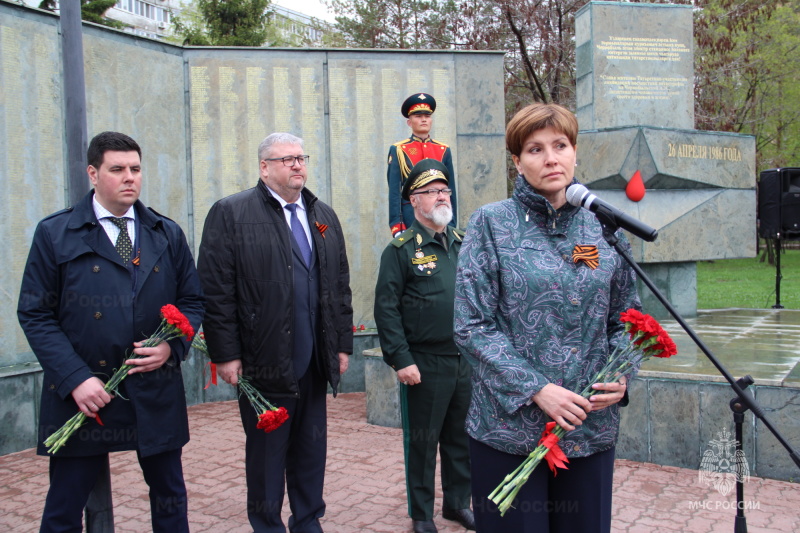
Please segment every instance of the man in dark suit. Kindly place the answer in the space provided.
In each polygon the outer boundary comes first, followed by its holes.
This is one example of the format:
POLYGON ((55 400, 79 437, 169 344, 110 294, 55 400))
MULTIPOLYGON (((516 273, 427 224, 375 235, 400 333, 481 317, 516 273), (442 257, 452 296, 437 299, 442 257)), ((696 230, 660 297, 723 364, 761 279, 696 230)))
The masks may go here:
POLYGON ((94 188, 79 204, 44 218, 36 229, 23 277, 17 315, 30 345, 44 371, 39 427, 38 454, 48 455, 43 441, 80 410, 91 419, 50 459, 50 487, 44 509, 41 531, 81 531, 81 514, 109 451, 136 450, 144 477, 149 486, 153 531, 169 533, 188 532, 186 493, 181 464, 181 449, 189 440, 188 419, 180 365, 189 347, 183 338, 143 348, 140 341, 155 332, 161 321, 161 306, 175 304, 197 329, 203 319, 203 297, 190 249, 180 226, 138 202, 142 179, 140 146, 122 133, 104 132, 93 138, 88 149, 88 175, 94 188), (101 377, 107 377, 124 364, 134 365, 119 387, 119 399, 106 392, 101 377), (128 359, 131 350, 141 357, 128 359))
POLYGON ((240 395, 240 409, 246 440, 247 511, 254 532, 286 532, 281 513, 286 484, 292 514, 288 529, 297 533, 321 533, 320 519, 326 510, 322 495, 326 458, 326 382, 337 392, 340 375, 346 370, 353 343, 351 296, 348 265, 342 228, 334 211, 305 188, 309 156, 304 154, 302 139, 287 133, 273 133, 263 140, 258 151, 261 178, 255 187, 223 199, 213 205, 205 222, 198 263, 201 283, 209 299, 204 329, 209 350, 222 378, 235 386, 242 374, 274 405, 287 408, 289 420, 270 434, 258 429, 256 415, 244 395, 240 395))
MULTIPOLYGON (((392 145, 389 149, 388 158, 387 179, 389 191, 389 224, 391 233, 394 238, 412 225, 415 219, 414 211, 408 199, 402 198, 402 193, 412 167, 423 159, 434 159, 441 162, 447 169, 450 177, 449 181, 450 189, 455 192, 455 176, 451 150, 447 145, 431 138, 430 133, 433 122, 433 114, 436 109, 436 101, 432 95, 425 93, 417 93, 408 97, 401 106, 401 113, 407 120, 407 124, 411 130, 411 136, 392 145)), ((453 213, 452 225, 456 226, 457 214, 456 196, 454 193, 450 200, 453 213)))

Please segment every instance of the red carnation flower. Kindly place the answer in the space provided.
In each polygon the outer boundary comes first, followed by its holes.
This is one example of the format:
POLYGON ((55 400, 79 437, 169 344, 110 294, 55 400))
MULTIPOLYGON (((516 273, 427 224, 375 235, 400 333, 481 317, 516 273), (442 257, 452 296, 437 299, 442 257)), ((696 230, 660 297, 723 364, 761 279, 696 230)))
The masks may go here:
POLYGON ((642 328, 645 316, 638 310, 632 308, 621 314, 621 320, 625 325, 626 329, 630 334, 632 339, 642 328))
MULTIPOLYGON (((677 347, 667 333, 654 318, 635 309, 629 309, 620 315, 620 319, 630 337, 629 339, 622 338, 608 358, 605 364, 579 393, 583 398, 588 398, 602 390, 594 388, 596 384, 618 381, 623 376, 627 376, 643 362, 653 356, 665 358, 677 354, 677 347)), ((489 499, 497 505, 502 517, 511 506, 520 489, 527 481, 531 473, 544 458, 555 474, 557 468, 566 468, 567 460, 556 443, 567 432, 554 422, 548 422, 542 438, 534 451, 490 493, 489 499)))
POLYGON ((647 350, 648 355, 663 358, 667 358, 678 353, 676 345, 667 332, 662 329, 659 333, 657 338, 657 342, 647 350))
MULTIPOLYGON (((142 347, 155 347, 161 343, 184 336, 191 342, 194 332, 193 328, 185 315, 179 311, 177 307, 171 304, 166 304, 160 309, 162 320, 154 333, 142 342, 142 347)), ((85 423, 88 417, 81 412, 79 412, 45 440, 44 444, 50 454, 55 454, 60 450, 75 431, 85 423)), ((105 392, 118 393, 119 385, 127 376, 133 365, 125 364, 115 371, 104 387, 105 392)), ((125 353, 127 359, 135 359, 143 357, 135 353, 125 353)), ((95 420, 102 426, 102 421, 98 415, 95 420)))
POLYGON ((175 328, 180 331, 181 335, 186 337, 187 342, 191 342, 194 332, 190 322, 185 315, 178 310, 178 308, 171 304, 166 304, 161 309, 161 313, 166 322, 175 328))
POLYGON ((274 410, 267 410, 259 416, 259 420, 257 424, 257 428, 262 430, 267 433, 273 431, 281 426, 289 417, 287 410, 283 407, 280 407, 274 410))
POLYGON ((646 337, 652 337, 657 336, 663 330, 657 320, 655 320, 652 316, 648 315, 644 315, 643 319, 641 323, 641 329, 645 334, 646 337))

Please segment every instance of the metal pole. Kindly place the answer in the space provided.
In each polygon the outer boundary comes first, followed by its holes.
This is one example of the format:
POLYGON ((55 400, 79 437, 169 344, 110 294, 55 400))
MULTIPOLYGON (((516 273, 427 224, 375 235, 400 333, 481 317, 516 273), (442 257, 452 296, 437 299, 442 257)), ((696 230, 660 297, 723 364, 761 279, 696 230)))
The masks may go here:
POLYGON ((68 204, 74 205, 90 190, 86 171, 87 165, 86 159, 87 139, 85 81, 82 37, 81 4, 80 0, 61 0, 60 5, 60 19, 63 67, 63 83, 65 102, 65 141, 66 141, 68 204))
MULTIPOLYGON (((90 189, 86 168, 87 133, 84 60, 82 38, 81 0, 60 0, 60 20, 65 108, 65 129, 67 185, 68 193, 67 200, 69 205, 76 205, 90 189)), ((114 533, 113 510, 109 463, 107 456, 85 508, 86 533, 114 533)))
POLYGON ((780 287, 782 278, 781 267, 781 235, 779 232, 774 242, 776 266, 776 303, 771 307, 774 309, 782 309, 785 307, 780 304, 780 287))

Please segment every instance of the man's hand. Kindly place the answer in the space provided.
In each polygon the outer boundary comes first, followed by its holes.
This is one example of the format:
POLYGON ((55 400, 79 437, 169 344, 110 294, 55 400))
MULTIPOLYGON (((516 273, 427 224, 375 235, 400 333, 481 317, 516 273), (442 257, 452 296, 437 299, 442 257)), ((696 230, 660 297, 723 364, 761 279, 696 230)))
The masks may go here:
POLYGON ((340 374, 344 374, 347 370, 349 366, 349 355, 343 352, 339 352, 338 354, 340 367, 339 368, 340 374))
POLYGON ((241 373, 242 369, 241 359, 236 359, 234 360, 216 364, 217 370, 217 374, 227 383, 234 386, 238 385, 238 377, 241 373))
POLYGON ((623 376, 618 382, 606 383, 596 383, 592 385, 593 389, 607 392, 596 394, 590 397, 591 407, 591 411, 598 411, 621 401, 625 393, 627 385, 627 378, 623 376))
POLYGON ((581 425, 586 418, 588 413, 592 411, 592 405, 587 399, 560 386, 549 383, 533 396, 532 400, 556 423, 568 431, 574 430, 576 426, 581 425))
POLYGON ((408 386, 415 385, 421 383, 421 375, 417 366, 414 364, 407 367, 401 369, 397 371, 397 377, 401 384, 410 385, 408 386))
POLYGON ((162 342, 154 347, 143 347, 143 342, 134 342, 135 349, 132 351, 141 357, 124 361, 124 364, 134 366, 128 371, 128 375, 144 372, 149 372, 157 369, 164 365, 164 364, 171 355, 171 346, 166 342, 162 342))
POLYGON ((112 397, 109 393, 105 391, 103 382, 98 377, 91 377, 86 380, 76 387, 71 393, 72 396, 81 412, 88 417, 95 418, 98 411, 111 401, 112 397))

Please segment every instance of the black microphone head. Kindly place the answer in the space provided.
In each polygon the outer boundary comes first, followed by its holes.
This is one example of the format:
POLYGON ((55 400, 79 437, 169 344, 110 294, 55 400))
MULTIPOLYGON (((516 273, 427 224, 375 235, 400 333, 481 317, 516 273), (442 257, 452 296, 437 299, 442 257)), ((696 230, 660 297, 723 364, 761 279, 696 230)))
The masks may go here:
POLYGON ((566 191, 566 198, 568 203, 572 205, 577 207, 581 207, 583 198, 589 193, 588 189, 583 185, 578 183, 574 183, 569 186, 566 191))

